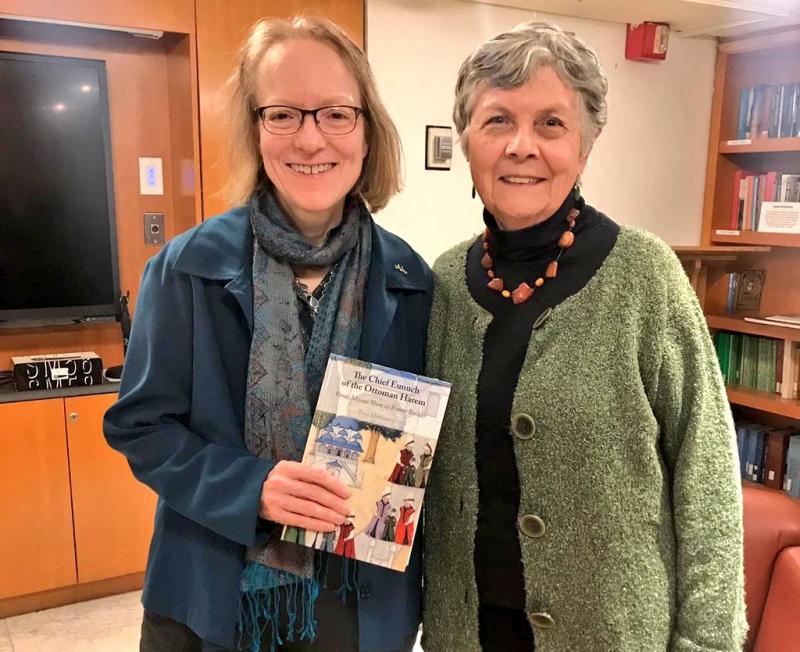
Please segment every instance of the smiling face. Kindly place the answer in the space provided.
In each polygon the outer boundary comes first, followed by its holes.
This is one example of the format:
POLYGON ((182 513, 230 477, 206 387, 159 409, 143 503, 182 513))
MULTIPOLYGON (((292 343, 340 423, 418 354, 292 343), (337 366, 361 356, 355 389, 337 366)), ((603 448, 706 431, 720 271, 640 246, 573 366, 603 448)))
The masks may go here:
MULTIPOLYGON (((354 131, 344 135, 331 136, 321 133, 312 116, 306 115, 299 132, 289 135, 276 135, 269 132, 258 122, 259 144, 265 171, 274 186, 276 197, 287 216, 303 234, 313 240, 319 240, 341 221, 345 197, 359 179, 367 149, 363 116, 359 117, 354 131)), ((260 67, 256 97, 258 106, 281 105, 309 109, 335 105, 362 106, 357 81, 332 47, 312 39, 291 39, 273 46, 265 55, 260 67)))
POLYGON ((505 230, 521 229, 546 220, 561 206, 586 165, 588 151, 581 155, 581 117, 578 94, 562 82, 552 67, 542 66, 524 85, 511 89, 487 87, 477 96, 469 124, 468 155, 473 182, 485 206, 495 217, 500 227, 505 230))

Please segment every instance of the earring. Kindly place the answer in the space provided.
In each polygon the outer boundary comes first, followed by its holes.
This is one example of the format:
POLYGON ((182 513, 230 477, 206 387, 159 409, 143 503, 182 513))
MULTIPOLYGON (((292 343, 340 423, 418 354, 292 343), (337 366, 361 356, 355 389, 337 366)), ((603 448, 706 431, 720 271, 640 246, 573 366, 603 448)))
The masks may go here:
POLYGON ((580 197, 580 188, 578 184, 576 183, 574 187, 572 193, 573 191, 574 200, 577 202, 580 197))
POLYGON ((476 190, 474 184, 472 186, 471 195, 472 199, 475 199, 476 195, 476 190))

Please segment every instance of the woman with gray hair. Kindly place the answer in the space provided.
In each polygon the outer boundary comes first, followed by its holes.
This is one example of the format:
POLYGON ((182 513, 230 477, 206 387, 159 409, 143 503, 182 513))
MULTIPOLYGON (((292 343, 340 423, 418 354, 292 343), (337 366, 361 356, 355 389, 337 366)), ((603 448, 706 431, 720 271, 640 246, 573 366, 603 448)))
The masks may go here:
POLYGON ((421 544, 417 541, 405 574, 327 554, 335 529, 347 558, 356 554, 348 487, 323 470, 300 463, 329 353, 333 352, 418 373, 422 371, 431 284, 429 268, 405 242, 376 225, 369 211, 379 211, 400 187, 400 145, 396 130, 381 102, 366 57, 340 28, 322 17, 258 20, 241 48, 238 65, 231 78, 230 197, 233 208, 170 241, 146 266, 118 401, 105 415, 105 433, 110 445, 125 454, 135 475, 159 495, 143 597, 142 652, 253 650, 292 652, 409 652, 414 645, 421 615, 421 544), (280 541, 284 526, 291 527, 296 541, 314 544, 314 532, 325 533, 319 550, 280 541))
POLYGON ((578 185, 591 149, 606 122, 606 78, 594 53, 573 34, 543 23, 525 23, 482 44, 462 65, 456 86, 454 121, 483 207, 484 233, 442 255, 434 266, 435 288, 428 343, 427 373, 452 382, 452 392, 426 494, 424 648, 433 652, 510 651, 682 651, 740 650, 745 635, 741 492, 732 421, 714 351, 701 310, 676 257, 662 241, 638 228, 622 227, 583 201, 578 185))

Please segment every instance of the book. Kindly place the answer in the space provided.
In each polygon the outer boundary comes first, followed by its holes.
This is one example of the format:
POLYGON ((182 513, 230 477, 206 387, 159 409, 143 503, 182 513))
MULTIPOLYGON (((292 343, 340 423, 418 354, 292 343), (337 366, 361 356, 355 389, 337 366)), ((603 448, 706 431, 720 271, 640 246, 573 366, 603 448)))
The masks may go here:
POLYGON ((749 440, 749 431, 750 423, 740 422, 735 425, 737 440, 737 447, 739 459, 740 477, 745 478, 746 476, 746 458, 749 440))
POLYGON ((743 320, 753 323, 763 324, 778 327, 797 329, 800 329, 800 324, 795 324, 772 320, 765 318, 745 316, 743 320))
POLYGON ((765 270, 748 270, 741 273, 737 287, 735 303, 734 307, 736 312, 753 311, 757 311, 760 304, 761 294, 765 278, 765 270))
POLYGON ((323 469, 352 489, 349 504, 353 510, 348 519, 333 532, 323 533, 286 526, 282 534, 283 540, 402 572, 408 564, 437 443, 450 392, 450 383, 333 354, 329 358, 302 460, 304 464, 323 469))
POLYGON ((800 498, 800 434, 794 434, 790 439, 786 457, 786 469, 783 487, 784 491, 789 495, 796 498, 800 498))
POLYGON ((800 315, 774 315, 770 316, 765 316, 764 319, 771 321, 778 322, 782 322, 788 324, 794 324, 800 326, 800 315))
POLYGON ((764 475, 764 485, 780 490, 783 486, 785 472, 786 456, 792 431, 789 429, 775 429, 767 433, 766 450, 764 461, 765 470, 764 475))

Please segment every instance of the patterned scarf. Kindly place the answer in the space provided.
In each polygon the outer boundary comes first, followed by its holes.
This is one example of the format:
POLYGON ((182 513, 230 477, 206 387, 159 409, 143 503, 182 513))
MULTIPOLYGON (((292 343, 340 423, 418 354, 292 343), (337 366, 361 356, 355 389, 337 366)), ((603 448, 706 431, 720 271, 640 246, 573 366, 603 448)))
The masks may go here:
MULTIPOLYGON (((371 228, 368 210, 360 200, 347 196, 341 224, 330 232, 321 247, 310 246, 287 220, 271 192, 255 192, 250 201, 250 220, 254 235, 253 282, 253 335, 249 357, 244 433, 247 450, 260 457, 273 460, 301 461, 330 352, 353 357, 358 355, 371 250, 371 228), (308 348, 304 350, 292 265, 336 268, 318 310, 308 348)), ((272 627, 272 647, 283 642, 278 628, 282 608, 288 613, 287 640, 293 640, 296 633, 303 639, 314 639, 316 628, 314 604, 320 589, 314 566, 314 549, 279 540, 283 527, 276 527, 265 545, 247 550, 247 564, 241 579, 240 637, 256 652, 260 649, 260 631, 264 622, 272 627)))

